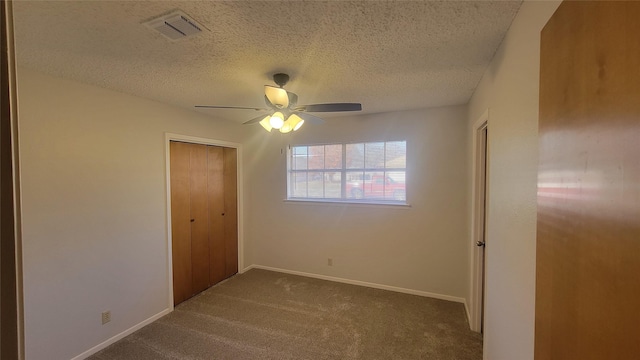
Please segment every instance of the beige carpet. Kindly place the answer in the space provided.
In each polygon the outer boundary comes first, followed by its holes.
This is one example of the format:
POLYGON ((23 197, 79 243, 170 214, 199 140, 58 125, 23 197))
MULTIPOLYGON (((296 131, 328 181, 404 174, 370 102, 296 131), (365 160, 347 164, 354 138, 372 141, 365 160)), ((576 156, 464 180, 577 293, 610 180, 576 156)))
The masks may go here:
POLYGON ((121 359, 361 359, 365 360, 386 359, 482 360, 482 335, 469 331, 463 304, 381 290, 261 270, 254 269, 236 276, 177 306, 173 312, 90 357, 94 360, 121 359))

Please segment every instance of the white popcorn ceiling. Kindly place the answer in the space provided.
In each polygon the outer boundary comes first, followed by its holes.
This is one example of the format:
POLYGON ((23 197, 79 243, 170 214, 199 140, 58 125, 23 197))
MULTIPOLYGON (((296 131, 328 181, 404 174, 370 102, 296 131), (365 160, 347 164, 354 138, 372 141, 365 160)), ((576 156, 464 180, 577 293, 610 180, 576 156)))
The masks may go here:
POLYGON ((14 17, 18 65, 58 76, 179 106, 220 118, 241 122, 257 115, 253 110, 195 110, 194 105, 215 105, 264 107, 263 84, 273 85, 271 75, 277 72, 287 72, 292 78, 285 88, 298 94, 300 104, 337 102, 362 102, 364 114, 467 103, 519 8, 522 1, 173 1, 14 1, 14 17), (172 42, 141 24, 146 21, 179 8, 208 29, 199 35, 172 42))

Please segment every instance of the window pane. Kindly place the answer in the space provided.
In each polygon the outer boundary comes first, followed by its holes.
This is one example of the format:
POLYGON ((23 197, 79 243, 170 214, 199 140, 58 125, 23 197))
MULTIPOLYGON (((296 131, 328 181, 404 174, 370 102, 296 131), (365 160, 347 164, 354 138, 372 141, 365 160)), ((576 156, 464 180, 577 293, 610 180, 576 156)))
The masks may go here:
POLYGON ((324 161, 324 145, 318 146, 308 146, 308 169, 324 169, 325 166, 324 161))
POLYGON ((336 145, 325 145, 325 169, 342 169, 342 147, 341 143, 336 145))
POLYGON ((346 144, 346 169, 364 169, 364 143, 358 144, 346 144))
POLYGON ((291 185, 290 193, 292 197, 298 197, 303 198, 307 197, 307 172, 292 172, 291 175, 290 187, 291 185))
POLYGON ((384 145, 383 141, 378 143, 365 143, 365 168, 384 168, 384 145))
POLYGON ((396 142, 387 142, 385 152, 385 168, 406 168, 406 141, 398 141, 396 142))
POLYGON ((309 172, 308 183, 308 198, 320 198, 324 197, 324 187, 323 172, 313 171, 315 172, 309 172))
POLYGON ((347 178, 346 179, 346 199, 362 199, 364 196, 364 190, 363 186, 364 178, 364 172, 360 171, 350 171, 346 173, 347 178))
POLYGON ((372 172, 368 171, 370 172, 365 172, 365 179, 363 183, 364 194, 364 198, 369 199, 373 199, 380 200, 385 198, 385 179, 384 172, 372 172))
POLYGON ((341 199, 341 179, 342 177, 340 172, 325 172, 325 197, 328 198, 341 199))
POLYGON ((388 177, 396 183, 400 183, 404 185, 406 176, 405 177, 406 172, 404 171, 388 171, 390 172, 386 172, 387 176, 388 177))
POLYGON ((308 148, 305 146, 301 146, 299 147, 292 147, 292 158, 291 165, 293 170, 307 170, 307 160, 308 148))
POLYGON ((406 201, 405 171, 395 171, 393 172, 386 172, 385 200, 406 201))

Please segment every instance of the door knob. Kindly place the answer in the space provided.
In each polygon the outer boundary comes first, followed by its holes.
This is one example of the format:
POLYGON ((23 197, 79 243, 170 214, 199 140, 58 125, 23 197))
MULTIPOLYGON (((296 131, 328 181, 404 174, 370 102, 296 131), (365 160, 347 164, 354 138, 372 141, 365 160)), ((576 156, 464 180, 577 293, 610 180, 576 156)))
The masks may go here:
POLYGON ((194 222, 196 220, 194 219, 190 219, 190 222, 194 222))
POLYGON ((477 241, 476 244, 476 246, 480 247, 484 247, 485 246, 485 242, 481 241, 477 241))

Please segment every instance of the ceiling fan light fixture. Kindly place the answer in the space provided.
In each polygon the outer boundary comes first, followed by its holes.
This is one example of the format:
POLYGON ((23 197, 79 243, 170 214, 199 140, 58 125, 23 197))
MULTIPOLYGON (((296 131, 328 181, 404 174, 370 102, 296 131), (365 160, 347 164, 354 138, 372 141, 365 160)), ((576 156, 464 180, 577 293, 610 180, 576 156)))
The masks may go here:
POLYGON ((259 123, 263 128, 269 132, 271 132, 272 128, 273 128, 270 123, 270 121, 271 115, 268 115, 264 117, 259 123))
POLYGON ((280 112, 276 112, 270 117, 269 122, 269 123, 273 129, 279 129, 283 127, 284 123, 284 115, 280 112))
POLYGON ((280 130, 281 133, 288 133, 292 131, 296 131, 303 125, 304 121, 302 118, 295 114, 291 114, 285 122, 280 130))
POLYGON ((287 118, 287 119, 280 130, 281 133, 288 133, 294 130, 295 126, 299 123, 297 115, 293 114, 287 118))
POLYGON ((282 133, 287 133, 291 132, 293 128, 292 128, 291 124, 287 121, 287 123, 286 121, 282 127, 281 127, 279 131, 282 133))
POLYGON ((304 119, 303 119, 299 116, 297 114, 293 114, 291 115, 290 115, 287 121, 288 123, 289 121, 293 130, 293 131, 297 131, 304 123, 304 119))
POLYGON ((289 96, 286 90, 282 88, 275 87, 273 86, 265 85, 265 94, 270 103, 274 106, 279 109, 286 108, 289 106, 289 96))

